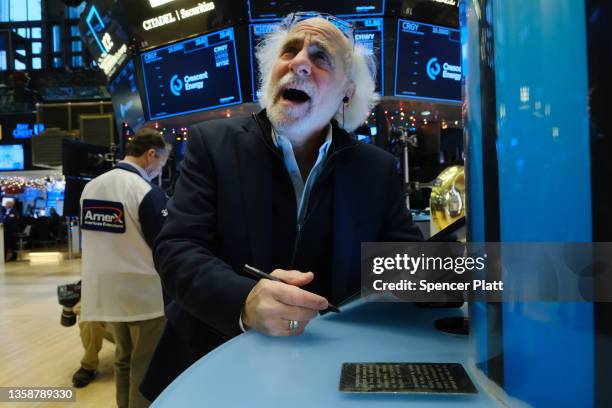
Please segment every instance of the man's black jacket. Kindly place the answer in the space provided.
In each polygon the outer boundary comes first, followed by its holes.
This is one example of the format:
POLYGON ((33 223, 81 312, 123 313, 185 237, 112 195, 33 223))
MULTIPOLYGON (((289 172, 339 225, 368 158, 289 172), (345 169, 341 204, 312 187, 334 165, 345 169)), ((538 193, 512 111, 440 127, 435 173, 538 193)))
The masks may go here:
MULTIPOLYGON (((272 171, 273 160, 281 160, 272 141, 269 122, 263 110, 259 115, 205 122, 190 129, 188 144, 174 195, 168 202, 169 215, 155 243, 154 260, 165 290, 173 300, 166 309, 168 324, 141 389, 149 399, 155 398, 176 376, 199 358, 223 342, 241 333, 239 326, 239 317, 247 295, 257 282, 239 273, 245 263, 269 272, 277 267, 272 264, 271 209, 272 183, 278 182, 272 171)), ((395 160, 390 154, 376 147, 355 141, 332 121, 333 135, 324 171, 330 171, 333 188, 331 271, 332 303, 337 303, 360 290, 360 243, 368 241, 417 241, 423 239, 406 208, 395 160)))

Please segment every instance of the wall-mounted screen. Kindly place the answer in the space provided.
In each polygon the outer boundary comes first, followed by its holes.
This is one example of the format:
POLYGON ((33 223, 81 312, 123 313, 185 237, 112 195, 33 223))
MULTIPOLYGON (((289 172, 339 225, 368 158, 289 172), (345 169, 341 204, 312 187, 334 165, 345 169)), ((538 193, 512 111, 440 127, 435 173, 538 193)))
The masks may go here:
POLYGON ((149 118, 153 120, 236 104, 242 103, 240 84, 238 74, 234 32, 232 28, 229 28, 151 51, 141 55, 141 59, 149 118))
POLYGON ((461 102, 461 61, 460 34, 459 30, 399 19, 398 26, 396 67, 395 78, 395 96, 455 102, 461 102))
POLYGON ((109 85, 115 115, 115 119, 118 124, 126 123, 134 130, 138 130, 145 122, 145 118, 142 104, 139 92, 134 62, 130 61, 126 66, 109 85))
MULTIPOLYGON (((355 31, 355 42, 364 46, 369 52, 374 53, 377 65, 377 73, 376 90, 381 93, 384 88, 384 71, 383 63, 384 59, 383 38, 383 18, 369 18, 365 19, 345 19, 352 23, 355 31)), ((250 36, 251 54, 251 76, 254 102, 258 101, 262 95, 257 91, 259 78, 259 66, 255 57, 255 48, 262 40, 266 35, 276 30, 280 23, 278 22, 251 24, 249 32, 250 36)))
POLYGON ((0 145, 0 171, 13 170, 24 170, 24 152, 23 145, 0 145))
POLYGON ((354 16, 383 15, 385 4, 385 0, 357 0, 349 1, 311 0, 307 1, 301 0, 249 0, 249 15, 251 21, 257 21, 275 19, 280 19, 292 12, 301 11, 315 11, 328 13, 337 16, 354 16))

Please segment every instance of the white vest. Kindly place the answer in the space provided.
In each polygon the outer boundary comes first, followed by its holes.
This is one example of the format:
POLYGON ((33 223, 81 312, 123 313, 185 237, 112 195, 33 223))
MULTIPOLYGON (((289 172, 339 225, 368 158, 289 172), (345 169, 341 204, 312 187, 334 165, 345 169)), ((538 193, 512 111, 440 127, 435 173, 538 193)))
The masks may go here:
MULTIPOLYGON (((140 220, 141 205, 149 205, 152 194, 159 204, 160 191, 152 191, 155 187, 140 176, 135 168, 131 167, 134 171, 116 168, 96 178, 87 184, 81 196, 81 209, 85 200, 89 203, 96 201, 120 203, 115 207, 123 207, 122 221, 116 221, 120 228, 113 232, 82 229, 82 273, 81 320, 86 321, 108 321, 123 322, 147 320, 163 316, 164 310, 161 282, 153 263, 152 250, 147 243, 141 226, 146 220, 140 220)), ((93 211, 82 211, 82 223, 111 221, 112 215, 97 214, 93 211)), ((90 208, 107 208, 104 206, 94 207, 90 208)), ((161 205, 165 206, 165 199, 161 205)), ((165 213, 156 216, 162 217, 165 213)))

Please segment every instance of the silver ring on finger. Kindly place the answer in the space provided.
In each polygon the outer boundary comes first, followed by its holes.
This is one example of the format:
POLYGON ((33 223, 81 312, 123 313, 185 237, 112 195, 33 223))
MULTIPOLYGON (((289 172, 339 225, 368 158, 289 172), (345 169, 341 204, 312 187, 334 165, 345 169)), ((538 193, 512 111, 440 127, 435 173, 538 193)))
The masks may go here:
POLYGON ((299 322, 295 320, 289 320, 288 325, 289 330, 294 331, 298 329, 299 327, 299 322))

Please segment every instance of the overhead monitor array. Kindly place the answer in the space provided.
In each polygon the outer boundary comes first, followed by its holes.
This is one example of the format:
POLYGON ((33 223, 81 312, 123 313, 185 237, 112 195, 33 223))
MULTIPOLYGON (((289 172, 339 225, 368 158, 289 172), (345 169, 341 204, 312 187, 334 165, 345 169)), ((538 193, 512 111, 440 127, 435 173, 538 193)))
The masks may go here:
POLYGON ((383 0, 355 0, 348 2, 285 0, 281 2, 266 0, 248 0, 248 8, 240 0, 136 0, 128 3, 109 0, 91 0, 83 13, 80 28, 85 42, 94 58, 108 76, 117 119, 136 129, 145 122, 241 103, 246 100, 256 102, 261 96, 257 94, 259 70, 254 54, 255 48, 265 35, 275 30, 284 16, 291 11, 323 10, 353 23, 355 42, 364 46, 376 58, 376 90, 383 95, 455 102, 461 101, 460 38, 457 29, 389 17, 411 12, 426 17, 431 9, 438 15, 441 7, 448 8, 447 16, 456 15, 456 5, 429 4, 427 0, 410 0, 400 13, 391 2, 383 0), (396 49, 395 55, 385 56, 385 43, 392 43, 396 49), (385 73, 394 81, 386 85, 385 73), (250 95, 243 95, 243 90, 251 90, 250 95))

